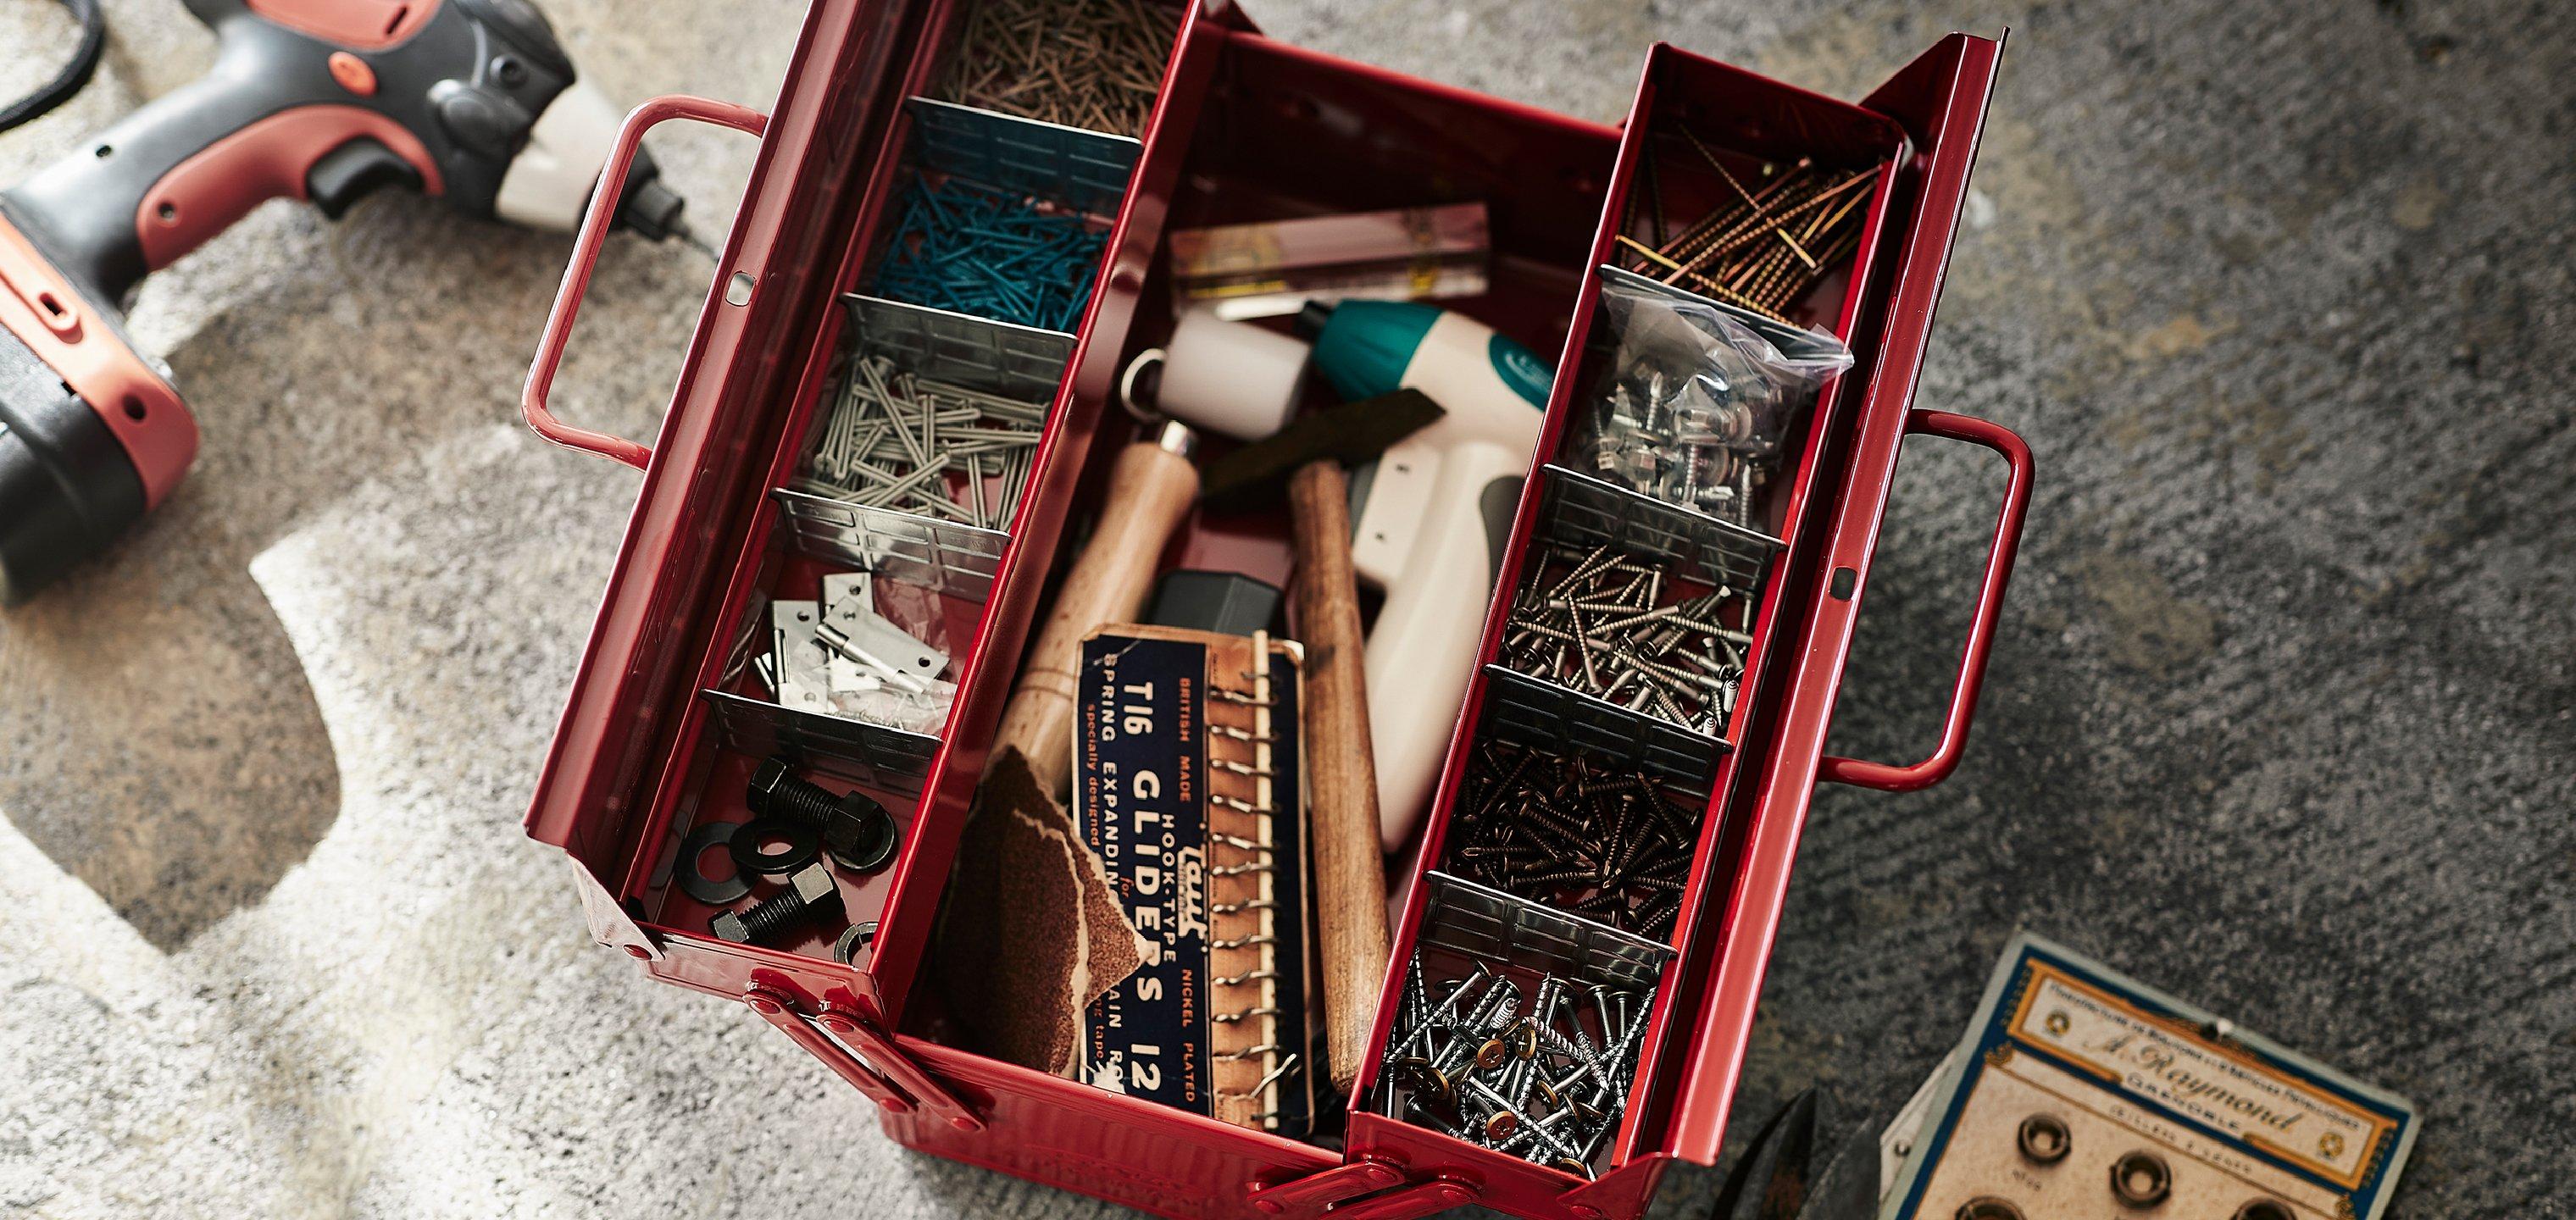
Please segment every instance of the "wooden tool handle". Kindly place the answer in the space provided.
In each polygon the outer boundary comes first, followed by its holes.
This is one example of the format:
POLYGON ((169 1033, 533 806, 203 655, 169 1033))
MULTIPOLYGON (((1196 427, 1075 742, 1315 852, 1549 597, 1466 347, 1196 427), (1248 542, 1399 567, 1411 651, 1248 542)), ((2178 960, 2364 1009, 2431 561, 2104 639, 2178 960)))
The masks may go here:
POLYGON ((1379 848, 1379 818, 1364 674, 1364 647, 1352 556, 1347 477, 1336 462, 1324 459, 1299 468, 1288 481, 1297 567, 1294 590, 1300 637, 1305 649, 1303 750, 1306 766, 1331 1080, 1347 1095, 1363 1062, 1389 954, 1384 867, 1379 848))
POLYGON ((1146 440, 1130 445, 1118 455, 1096 529, 1065 579, 1038 640, 1029 652, 994 742, 997 753, 1004 745, 1018 746, 1042 790, 1061 799, 1070 781, 1075 682, 1082 638, 1104 623, 1131 621, 1143 610, 1159 555, 1190 510, 1199 488, 1198 472, 1181 448, 1146 440))

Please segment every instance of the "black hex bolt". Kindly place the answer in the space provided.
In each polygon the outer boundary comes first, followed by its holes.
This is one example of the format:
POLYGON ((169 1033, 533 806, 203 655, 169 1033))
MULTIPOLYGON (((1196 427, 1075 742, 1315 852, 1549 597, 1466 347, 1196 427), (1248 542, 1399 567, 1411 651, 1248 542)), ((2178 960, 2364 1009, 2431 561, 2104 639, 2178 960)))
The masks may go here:
POLYGON ((786 889, 742 912, 724 911, 714 916, 709 927, 718 939, 737 944, 760 944, 811 911, 837 903, 837 890, 829 868, 819 864, 810 865, 789 878, 786 889))
POLYGON ((758 765, 746 789, 746 803, 755 816, 781 816, 810 825, 821 833, 825 850, 838 865, 862 873, 872 873, 885 867, 894 857, 901 838, 894 820, 883 805, 859 792, 839 795, 790 773, 786 760, 774 756, 758 765))

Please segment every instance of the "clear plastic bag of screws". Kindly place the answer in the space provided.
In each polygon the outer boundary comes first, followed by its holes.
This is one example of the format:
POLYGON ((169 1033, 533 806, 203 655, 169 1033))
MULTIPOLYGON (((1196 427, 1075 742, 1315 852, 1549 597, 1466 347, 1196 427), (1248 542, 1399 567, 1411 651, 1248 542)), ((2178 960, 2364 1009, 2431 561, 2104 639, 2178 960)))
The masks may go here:
POLYGON ((1850 351, 1827 334, 1791 329, 1726 309, 1719 304, 1622 277, 1605 281, 1603 299, 1612 362, 1595 392, 1576 451, 1588 472, 1633 491, 1739 524, 1752 525, 1752 499, 1778 463, 1791 427, 1813 404, 1824 383, 1853 364, 1850 351))

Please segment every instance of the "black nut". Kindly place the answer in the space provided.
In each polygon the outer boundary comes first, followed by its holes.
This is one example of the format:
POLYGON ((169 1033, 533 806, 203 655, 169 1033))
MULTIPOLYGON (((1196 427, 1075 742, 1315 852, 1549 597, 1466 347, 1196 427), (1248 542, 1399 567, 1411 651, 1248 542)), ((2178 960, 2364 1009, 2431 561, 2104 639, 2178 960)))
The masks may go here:
POLYGON ((2169 1167, 2161 1156, 2144 1150, 2133 1150, 2122 1155, 2110 1167, 2110 1181, 2113 1194, 2124 1207, 2140 1210, 2154 1208, 2166 1201, 2171 1191, 2171 1175, 2169 1167))
POLYGON ((2026 1160, 2039 1165, 2051 1165, 2064 1160, 2071 1148, 2071 1132, 2063 1119, 2054 1114, 2039 1112, 2028 1116, 2018 1125, 2017 1140, 2019 1151, 2026 1160))
POLYGON ((894 858, 900 845, 900 830, 882 805, 858 793, 844 795, 845 808, 827 817, 821 828, 824 850, 842 867, 864 875, 883 870, 894 858), (864 812, 853 812, 846 806, 851 803, 864 803, 864 812))
POLYGON ((836 794, 792 774, 785 759, 774 756, 759 763, 746 786, 746 804, 756 816, 784 818, 806 824, 821 833, 823 848, 839 866, 861 873, 874 873, 890 863, 900 845, 900 830, 884 806, 863 793, 836 794))

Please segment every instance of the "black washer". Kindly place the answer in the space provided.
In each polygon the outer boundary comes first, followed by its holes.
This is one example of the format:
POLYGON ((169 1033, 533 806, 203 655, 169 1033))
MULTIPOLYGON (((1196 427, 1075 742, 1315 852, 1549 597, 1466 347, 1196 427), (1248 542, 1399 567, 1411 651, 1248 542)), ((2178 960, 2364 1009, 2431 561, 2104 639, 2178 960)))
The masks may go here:
POLYGON ((695 827, 683 840, 677 878, 678 886, 691 899, 710 906, 724 906, 748 894, 752 886, 747 874, 738 867, 734 877, 721 880, 708 877, 699 866, 706 853, 720 846, 729 846, 735 834, 744 824, 729 822, 710 822, 695 827))
POLYGON ((820 852, 820 838, 813 829, 800 823, 769 816, 747 823, 731 839, 728 846, 737 867, 744 872, 765 875, 781 875, 794 872, 815 861, 820 852), (774 841, 784 843, 778 850, 763 852, 760 845, 774 841))

